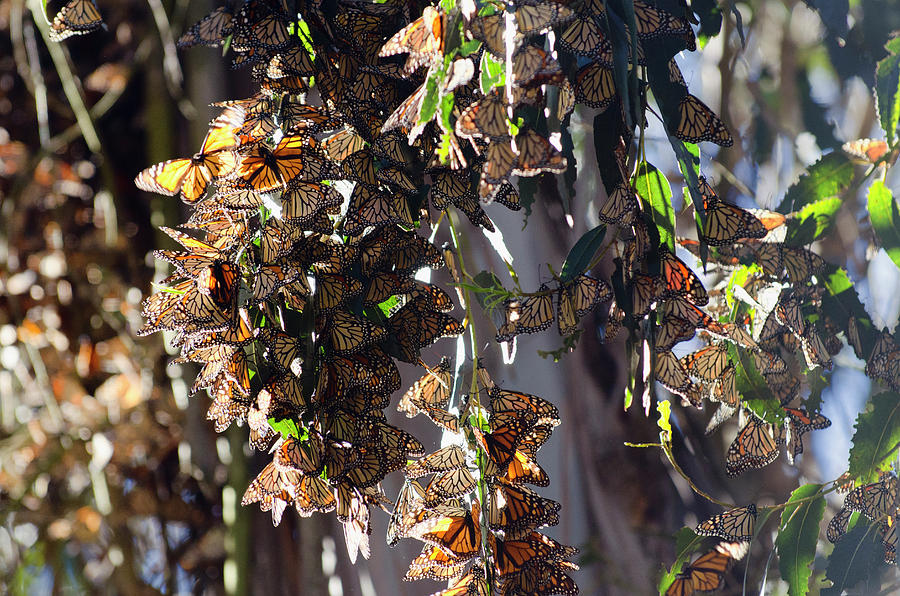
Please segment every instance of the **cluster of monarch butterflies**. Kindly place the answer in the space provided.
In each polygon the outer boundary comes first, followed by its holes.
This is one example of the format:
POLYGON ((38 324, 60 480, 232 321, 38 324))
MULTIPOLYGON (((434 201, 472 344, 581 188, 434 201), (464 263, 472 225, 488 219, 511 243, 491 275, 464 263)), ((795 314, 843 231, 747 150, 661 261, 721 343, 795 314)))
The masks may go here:
POLYGON ((858 512, 875 525, 881 537, 884 550, 884 561, 889 564, 894 564, 897 560, 898 533, 897 525, 900 520, 900 483, 895 473, 884 473, 877 482, 859 486, 849 491, 845 497, 843 505, 828 524, 826 534, 829 541, 834 543, 841 539, 847 531, 854 512, 858 512))
POLYGON ((511 595, 576 594, 579 588, 567 573, 578 567, 566 560, 578 551, 536 531, 540 527, 558 524, 560 504, 540 496, 525 485, 547 486, 550 479, 536 461, 536 453, 560 422, 558 409, 543 398, 495 386, 482 366, 476 365, 476 392, 458 406, 458 414, 447 410, 452 400, 452 372, 446 359, 408 389, 397 408, 412 417, 422 412, 456 441, 406 466, 406 480, 400 492, 388 529, 388 545, 393 545, 403 538, 414 538, 425 543, 422 553, 411 562, 406 581, 427 578, 451 582, 442 595, 487 594, 489 583, 496 594, 511 595), (482 481, 480 496, 476 475, 482 481), (482 536, 482 527, 489 531, 489 536, 482 536), (486 409, 482 404, 483 398, 490 402, 486 409))
MULTIPOLYGON (((801 395, 798 368, 829 367, 836 333, 846 322, 811 316, 822 295, 815 278, 826 263, 810 251, 777 238, 786 220, 777 214, 747 211, 726 202, 701 180, 706 223, 700 240, 681 244, 703 256, 713 246, 709 262, 724 271, 752 262, 759 268, 743 285, 750 300, 787 279, 796 288, 739 320, 725 311, 721 288, 708 293, 695 272, 663 244, 628 180, 627 149, 632 140, 611 54, 621 31, 654 85, 671 91, 661 112, 671 135, 688 142, 733 143, 721 119, 689 92, 672 55, 695 46, 689 16, 635 1, 636 40, 611 7, 588 1, 574 9, 552 0, 523 0, 465 15, 425 5, 420 13, 404 2, 234 0, 212 12, 182 35, 178 45, 228 46, 234 67, 249 66, 260 91, 245 100, 223 101, 197 154, 157 164, 139 174, 135 184, 148 191, 179 196, 194 209, 184 226, 205 236, 167 231, 186 250, 157 252, 176 272, 144 306, 145 332, 177 330, 183 359, 204 365, 193 389, 207 389, 214 400, 208 415, 220 431, 235 421, 248 422, 254 447, 273 450, 274 458, 249 487, 243 503, 258 502, 277 522, 290 504, 302 515, 336 509, 352 556, 367 552, 370 507, 387 504, 379 480, 426 451, 421 442, 385 421, 383 411, 401 382, 394 360, 420 364, 419 350, 441 337, 462 333, 446 292, 413 279, 417 269, 442 266, 441 254, 413 230, 431 220, 430 209, 458 208, 474 225, 494 229, 483 202, 519 209, 515 178, 563 172, 568 161, 537 119, 554 95, 563 122, 578 102, 607 116, 616 141, 608 148, 618 167, 599 218, 619 227, 625 247, 611 284, 614 292, 607 337, 623 325, 651 346, 655 379, 696 407, 707 397, 721 404, 714 427, 739 409, 746 367, 777 397, 772 408, 753 412, 725 457, 730 475, 770 464, 784 442, 791 458, 802 451, 802 434, 829 424, 822 415, 790 403, 801 395), (512 64, 504 85, 482 89, 487 64, 512 64), (680 360, 671 349, 699 332, 711 345, 680 360), (466 55, 447 44, 453 38, 477 43, 466 55), (667 56, 661 78, 648 57, 667 56), (546 42, 552 29, 558 42, 558 55, 546 42), (610 21, 624 26, 608 32, 610 21)), ((448 433, 462 432, 491 469, 479 469, 496 495, 464 496, 471 483, 461 467, 434 470, 430 483, 408 482, 394 510, 395 537, 410 536, 429 545, 409 575, 454 580, 448 594, 477 593, 493 582, 505 593, 573 593, 577 588, 566 574, 571 550, 534 531, 555 522, 556 507, 521 486, 548 482, 533 457, 554 424, 533 396, 516 398, 484 420, 473 401, 454 415, 443 401, 427 399, 415 391, 401 403, 410 414, 422 411, 448 433), (483 500, 492 534, 482 541, 479 519, 483 500), (526 507, 504 513, 498 502, 526 502, 526 507)), ((560 334, 572 334, 580 318, 610 296, 607 282, 583 275, 510 304, 498 340, 545 329, 552 321, 555 294, 560 334)), ((897 380, 897 345, 877 347, 863 324, 859 345, 878 350, 874 372, 891 383, 897 380)), ((72 10, 60 14, 61 27, 76 31, 72 10)), ((689 580, 697 592, 712 579, 689 580)))

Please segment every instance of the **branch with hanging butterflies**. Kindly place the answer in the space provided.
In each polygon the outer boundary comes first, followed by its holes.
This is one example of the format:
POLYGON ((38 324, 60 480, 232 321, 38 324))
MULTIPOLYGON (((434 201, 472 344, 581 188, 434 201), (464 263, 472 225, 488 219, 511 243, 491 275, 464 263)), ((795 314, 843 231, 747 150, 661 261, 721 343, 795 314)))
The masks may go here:
MULTIPOLYGON (((449 362, 432 367, 400 400, 406 414, 423 413, 457 442, 429 455, 422 441, 388 422, 384 413, 402 382, 397 362, 422 365, 422 350, 440 339, 464 333, 450 295, 418 274, 445 266, 442 253, 416 230, 429 226, 433 209, 447 217, 457 246, 460 232, 450 206, 478 228, 495 231, 489 208, 521 209, 518 180, 562 173, 573 165, 547 120, 553 107, 559 127, 568 127, 573 110, 594 110, 594 142, 606 196, 597 218, 615 232, 616 268, 609 282, 590 276, 597 250, 530 296, 486 288, 464 273, 456 282, 463 292, 505 297, 497 341, 547 329, 556 317, 561 336, 576 334, 581 319, 609 299, 606 341, 627 329, 629 346, 644 360, 630 373, 648 411, 657 383, 683 400, 686 415, 710 402, 718 405, 710 432, 735 415, 743 421, 721 464, 728 477, 740 475, 776 462, 783 445, 791 462, 803 452, 803 435, 831 424, 820 412, 825 377, 844 331, 871 376, 897 391, 900 381, 900 351, 892 334, 875 330, 859 300, 840 289, 844 273, 808 248, 828 229, 827 203, 791 214, 747 210, 720 197, 702 176, 689 182, 698 222, 696 238, 676 241, 674 211, 661 179, 649 184, 650 167, 627 167, 636 125, 645 128, 646 88, 652 90, 667 132, 681 143, 711 142, 727 148, 735 141, 722 119, 689 91, 674 56, 695 49, 691 10, 642 1, 564 4, 548 0, 427 5, 293 2, 285 0, 239 0, 216 9, 186 32, 178 44, 226 47, 234 68, 246 67, 259 88, 251 97, 214 104, 218 111, 197 154, 156 164, 136 175, 142 190, 180 197, 192 211, 182 230, 165 230, 182 248, 156 252, 175 272, 142 306, 147 322, 140 332, 175 331, 182 361, 203 365, 193 389, 211 395, 208 417, 219 432, 236 423, 249 425, 251 446, 273 456, 245 492, 242 504, 258 503, 277 524, 290 506, 303 516, 335 510, 352 560, 368 553, 372 508, 390 512, 389 542, 412 537, 427 545, 406 576, 450 581, 446 594, 575 594, 573 550, 536 530, 558 522, 560 505, 524 487, 550 482, 535 456, 560 420, 558 410, 543 398, 494 386, 480 369, 473 330, 471 391, 453 412, 449 362), (387 474, 405 469, 407 479, 394 507, 379 486, 387 474), (703 347, 681 356, 679 344, 697 336, 703 347), (705 278, 689 263, 691 250, 703 261, 705 278)), ((756 506, 734 508, 699 525, 696 533, 717 538, 664 589, 681 596, 718 589, 754 534, 756 506)), ((896 482, 880 481, 889 498, 874 502, 877 487, 850 493, 849 509, 885 526, 885 542, 896 544, 896 482)), ((890 148, 858 151, 881 165, 896 157, 890 148)), ((78 33, 74 9, 63 9, 59 28, 78 33)), ((871 483, 873 470, 853 464, 854 480, 871 483)), ((870 466, 884 470, 888 452, 870 466)), ((465 299, 466 322, 471 323, 471 300, 465 299)), ((845 527, 841 512, 833 534, 845 527)))

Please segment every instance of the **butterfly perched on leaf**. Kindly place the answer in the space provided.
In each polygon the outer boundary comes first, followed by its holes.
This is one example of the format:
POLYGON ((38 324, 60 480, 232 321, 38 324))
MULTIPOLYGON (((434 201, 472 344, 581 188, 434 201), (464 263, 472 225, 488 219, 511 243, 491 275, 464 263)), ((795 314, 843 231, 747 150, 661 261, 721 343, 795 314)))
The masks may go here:
POLYGON ((49 39, 56 42, 62 41, 72 36, 87 34, 106 26, 93 0, 70 0, 55 16, 50 26, 49 39))

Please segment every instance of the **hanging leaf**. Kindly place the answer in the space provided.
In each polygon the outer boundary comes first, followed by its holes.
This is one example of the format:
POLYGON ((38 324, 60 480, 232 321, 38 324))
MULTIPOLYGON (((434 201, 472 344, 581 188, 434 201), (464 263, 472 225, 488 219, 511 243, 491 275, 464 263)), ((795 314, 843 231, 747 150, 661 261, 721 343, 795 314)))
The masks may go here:
POLYGON ((895 142, 898 123, 900 119, 900 38, 896 38, 889 41, 885 46, 889 55, 877 63, 876 74, 876 89, 877 105, 882 128, 885 132, 888 143, 893 146, 895 142))
POLYGON ((785 243, 793 246, 807 245, 821 237, 833 227, 836 215, 842 204, 842 200, 837 197, 823 199, 806 205, 801 210, 796 218, 789 220, 786 234, 785 243))
POLYGON ((839 596, 866 579, 873 578, 876 586, 880 586, 876 572, 883 564, 883 550, 879 534, 874 527, 866 524, 857 524, 854 528, 844 535, 836 544, 828 561, 826 572, 826 579, 832 581, 833 585, 820 591, 822 596, 839 596))
POLYGON ((783 579, 788 583, 790 596, 804 595, 808 593, 808 585, 812 570, 810 566, 815 556, 819 527, 825 509, 825 498, 819 493, 823 485, 813 484, 806 484, 793 491, 782 513, 780 530, 775 542, 779 559, 779 568, 783 579))
POLYGON ((568 282, 587 270, 594 256, 605 238, 606 226, 602 224, 587 232, 577 241, 568 254, 561 269, 560 278, 561 282, 568 282))
POLYGON ((871 184, 868 194, 868 208, 873 227, 881 244, 893 262, 900 268, 900 210, 891 192, 880 179, 871 184))
POLYGON ((900 394, 893 392, 885 392, 872 397, 869 410, 858 415, 854 426, 855 430, 849 457, 849 472, 852 478, 870 482, 876 480, 880 472, 888 469, 900 443, 900 394))
POLYGON ((666 177, 654 165, 642 161, 637 168, 637 175, 635 179, 635 190, 645 203, 645 211, 652 213, 653 221, 659 233, 661 244, 665 244, 671 252, 675 252, 674 234, 675 224, 675 214, 671 203, 672 193, 666 177))
POLYGON ((807 173, 801 175, 798 181, 789 188, 777 210, 782 213, 786 213, 800 209, 805 205, 825 198, 834 197, 849 188, 854 176, 854 166, 842 152, 834 152, 825 156, 807 169, 807 173))

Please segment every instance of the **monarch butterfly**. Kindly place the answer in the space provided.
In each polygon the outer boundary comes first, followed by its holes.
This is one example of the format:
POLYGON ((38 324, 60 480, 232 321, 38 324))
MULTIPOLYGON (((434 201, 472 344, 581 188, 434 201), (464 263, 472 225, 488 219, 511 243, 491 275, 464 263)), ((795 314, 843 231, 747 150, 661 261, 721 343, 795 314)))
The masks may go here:
POLYGON ((404 577, 404 581, 411 581, 426 578, 441 581, 453 580, 457 578, 463 573, 466 563, 450 555, 439 547, 426 545, 423 550, 410 564, 409 569, 404 577))
POLYGON ((570 23, 560 37, 558 43, 561 49, 570 53, 596 60, 604 66, 612 67, 612 45, 592 14, 578 16, 570 23))
POLYGON ((399 275, 393 272, 378 272, 369 278, 369 283, 364 293, 363 304, 375 305, 384 302, 393 296, 409 293, 415 289, 415 285, 413 281, 408 278, 399 275))
POLYGON ((189 252, 165 250, 154 251, 154 256, 158 259, 163 260, 175 266, 178 275, 195 278, 205 269, 217 261, 224 261, 228 259, 228 253, 216 247, 182 232, 166 227, 160 227, 161 230, 187 249, 189 252))
POLYGON ((526 45, 515 54, 513 60, 513 77, 514 85, 521 87, 548 84, 557 84, 563 80, 564 76, 559 63, 548 53, 534 45, 526 45))
POLYGON ((612 69, 605 66, 598 62, 593 62, 577 70, 574 88, 574 93, 576 102, 584 104, 589 107, 604 111, 613 104, 617 96, 617 92, 612 69))
POLYGON ((865 138, 847 142, 842 145, 842 150, 852 158, 860 163, 867 164, 873 164, 879 161, 888 152, 889 148, 888 144, 883 140, 865 138))
POLYGON ((464 330, 462 324, 452 316, 430 310, 427 306, 427 301, 420 298, 409 302, 401 308, 388 319, 387 326, 393 339, 399 344, 400 358, 407 362, 417 362, 419 357, 419 348, 427 346, 440 338, 460 335, 464 330))
POLYGON ((549 2, 537 2, 519 3, 516 10, 515 15, 518 31, 522 35, 527 36, 539 33, 544 30, 566 22, 575 17, 575 12, 563 5, 549 0, 549 2))
POLYGON ((688 50, 693 51, 696 47, 693 32, 688 23, 683 19, 640 0, 635 0, 634 6, 638 35, 643 38, 650 39, 660 36, 676 36, 684 39, 688 50))
POLYGON ((407 478, 399 492, 394 509, 391 514, 387 530, 387 542, 390 547, 397 544, 401 538, 408 536, 408 532, 425 508, 423 502, 425 489, 418 481, 407 478))
POLYGON ((461 468, 466 465, 466 455, 458 445, 450 445, 423 457, 417 461, 406 466, 405 473, 408 478, 415 478, 426 474, 446 471, 461 468))
POLYGON ((460 115, 455 125, 456 135, 463 138, 484 138, 495 141, 499 141, 510 138, 507 111, 507 105, 504 94, 500 90, 496 89, 490 93, 466 108, 460 115))
POLYGON ((784 410, 787 414, 785 421, 788 446, 787 454, 790 464, 803 451, 802 436, 808 432, 815 430, 823 429, 831 426, 831 421, 819 413, 811 415, 802 409, 790 408, 785 407, 784 410))
POLYGON ((530 484, 543 487, 549 485, 549 477, 543 469, 527 454, 522 450, 517 449, 504 471, 490 459, 486 467, 485 476, 490 477, 495 477, 499 480, 512 485, 530 484))
POLYGON ((655 379, 672 392, 685 398, 696 407, 701 407, 702 401, 697 389, 684 366, 672 352, 664 352, 656 356, 655 379))
MULTIPOLYGON (((505 24, 504 23, 504 14, 501 12, 490 15, 486 15, 472 18, 469 22, 469 31, 474 39, 481 41, 489 52, 495 56, 501 58, 505 57, 506 49, 504 37, 505 24)), ((518 43, 518 39, 513 42, 518 43)))
POLYGON ((282 470, 277 467, 274 462, 269 462, 250 484, 246 490, 240 503, 244 506, 260 501, 263 496, 279 494, 287 490, 293 490, 294 485, 298 484, 301 478, 301 474, 292 470, 282 470))
POLYGON ((691 339, 696 334, 696 327, 691 322, 681 318, 669 315, 665 317, 660 325, 658 326, 655 339, 654 350, 658 353, 669 351, 678 343, 691 339))
POLYGON ((196 280, 198 291, 202 294, 210 296, 215 304, 221 308, 230 305, 237 296, 236 292, 240 277, 239 269, 232 263, 215 261, 199 272, 196 280))
POLYGON ((742 239, 763 237, 769 232, 761 221, 753 214, 745 210, 720 200, 705 178, 701 176, 699 179, 704 208, 706 212, 706 224, 703 232, 704 238, 709 245, 716 246, 731 244, 742 239))
POLYGON ((476 486, 476 482, 469 471, 466 467, 463 467, 438 473, 432 479, 426 488, 424 499, 424 503, 426 507, 433 507, 449 499, 469 493, 476 486))
MULTIPOLYGON (((288 48, 272 57, 269 62, 266 68, 266 74, 269 79, 281 79, 291 76, 306 77, 310 77, 316 74, 315 66, 309 52, 301 43, 288 48)), ((307 105, 307 109, 311 109, 307 105)))
POLYGON ((561 506, 558 502, 544 498, 529 489, 505 484, 501 482, 490 492, 490 505, 488 509, 488 525, 493 530, 502 530, 506 537, 515 539, 523 537, 539 527, 556 525, 559 521, 558 512, 561 506))
POLYGON ((331 348, 338 353, 352 353, 372 343, 378 342, 385 337, 386 333, 385 329, 367 320, 355 316, 342 310, 336 310, 331 313, 329 322, 326 327, 326 334, 331 348))
POLYGON ((552 323, 554 314, 552 304, 552 296, 545 285, 541 285, 538 295, 527 297, 521 300, 515 299, 509 299, 504 302, 505 322, 498 330, 497 341, 501 342, 508 341, 520 333, 535 333, 547 329, 552 323))
POLYGON ((304 169, 303 152, 314 145, 315 141, 304 135, 284 136, 273 151, 261 144, 256 146, 250 154, 244 156, 237 173, 237 177, 242 179, 249 187, 259 192, 271 191, 277 188, 284 188, 289 180, 299 176, 304 169))
POLYGON ((49 36, 50 41, 60 42, 72 36, 87 34, 105 26, 101 16, 93 0, 70 0, 55 16, 50 27, 49 36))
POLYGON ((728 356, 728 352, 724 345, 720 344, 716 345, 709 345, 688 355, 681 359, 681 363, 689 374, 707 381, 713 381, 720 378, 726 367, 730 365, 728 356))
POLYGON ((649 313, 654 303, 658 301, 662 296, 665 290, 664 284, 661 278, 640 273, 635 273, 631 281, 632 289, 632 316, 639 319, 649 313))
POLYGON ((480 554, 482 537, 480 523, 480 504, 477 499, 473 499, 470 511, 464 508, 444 505, 438 506, 430 513, 431 517, 417 523, 410 528, 410 535, 431 545, 438 547, 461 560, 467 560, 480 554))
POLYGON ((518 158, 512 172, 522 177, 533 177, 543 172, 556 173, 562 173, 567 168, 567 162, 560 152, 551 144, 549 140, 530 129, 525 129, 516 136, 515 141, 518 152, 518 158))
POLYGON ((479 183, 479 196, 483 198, 489 197, 495 194, 497 186, 508 182, 518 162, 518 157, 513 148, 510 139, 506 138, 500 141, 492 142, 488 145, 485 155, 486 159, 482 167, 482 174, 479 183))
POLYGON ((708 295, 699 278, 683 261, 667 250, 662 250, 660 256, 661 273, 666 285, 666 291, 663 297, 676 296, 686 298, 698 306, 705 306, 709 300, 708 295))
POLYGON ((286 47, 291 43, 292 38, 285 23, 285 15, 274 8, 260 2, 251 1, 243 5, 233 26, 234 31, 232 46, 236 52, 256 51, 267 52, 277 51, 286 47))
POLYGON ((324 311, 332 310, 345 303, 360 293, 363 287, 361 282, 351 277, 337 274, 316 274, 315 302, 317 309, 324 311))
POLYGON ((754 533, 754 526, 758 511, 755 504, 747 505, 749 506, 732 509, 704 521, 698 525, 695 531, 699 536, 715 536, 729 541, 748 542, 752 540, 754 533))
POLYGON ((624 227, 631 223, 638 208, 638 205, 635 193, 631 186, 624 182, 620 182, 606 200, 597 217, 606 224, 615 224, 624 227))
POLYGON ((213 386, 210 392, 213 400, 207 411, 206 419, 214 423, 216 433, 224 432, 235 421, 244 421, 249 411, 250 402, 241 395, 235 395, 235 384, 226 378, 221 378, 213 386))
POLYGON ((853 512, 850 508, 845 505, 836 513, 827 526, 826 531, 826 537, 831 543, 835 543, 846 533, 849 523, 850 518, 853 512))
POLYGON ((384 44, 378 55, 384 57, 405 53, 410 54, 403 69, 407 73, 412 73, 423 65, 430 65, 443 56, 443 41, 446 15, 440 10, 432 6, 426 6, 421 17, 417 19, 399 31, 384 44))
POLYGON ((778 442, 773 435, 772 425, 765 423, 753 414, 739 432, 727 451, 726 458, 726 472, 729 477, 734 477, 751 468, 763 468, 776 460, 778 455, 778 442))
POLYGON ((697 143, 704 141, 709 141, 724 147, 731 147, 734 141, 729 131, 718 115, 696 97, 687 92, 680 102, 678 108, 678 121, 673 132, 673 136, 686 142, 697 143))
POLYGON ((432 596, 486 596, 490 593, 489 588, 485 579, 485 573, 483 568, 480 564, 476 564, 470 569, 469 573, 455 582, 446 589, 431 595, 432 596))
POLYGON ((578 593, 578 587, 566 572, 580 568, 572 562, 546 559, 533 561, 521 569, 502 579, 501 593, 506 595, 561 594, 573 595, 578 593))
POLYGON ((893 515, 896 511, 898 495, 898 481, 896 476, 892 474, 884 474, 879 481, 858 487, 850 491, 845 498, 844 505, 853 511, 858 511, 874 522, 885 515, 893 515))
POLYGON ((796 283, 806 281, 810 277, 822 269, 825 265, 824 259, 818 255, 802 247, 791 247, 783 245, 777 245, 781 254, 781 258, 788 275, 789 279, 796 283))
POLYGON ((342 129, 324 139, 321 144, 323 151, 328 158, 334 161, 342 161, 354 153, 362 150, 365 146, 365 140, 352 129, 342 129))
POLYGON ((721 543, 711 550, 696 559, 683 569, 666 591, 666 596, 689 596, 695 592, 704 592, 716 590, 720 587, 725 574, 733 562, 744 557, 749 549, 749 544, 745 542, 736 542, 732 543, 721 543))
POLYGON ((307 441, 302 442, 290 436, 276 449, 273 461, 276 467, 282 470, 293 470, 303 474, 316 476, 321 472, 324 466, 323 456, 324 452, 324 443, 318 435, 312 433, 307 441))
POLYGON ((232 33, 233 9, 228 6, 217 8, 190 28, 179 38, 177 45, 181 48, 197 45, 218 46, 223 44, 225 39, 232 33))
POLYGON ((501 475, 505 472, 509 464, 514 458, 518 449, 527 433, 534 427, 535 417, 531 412, 523 411, 514 416, 507 416, 491 422, 491 433, 484 433, 479 429, 472 426, 472 430, 479 445, 488 456, 496 468, 496 474, 501 475))
POLYGON ((800 336, 802 350, 808 367, 811 369, 821 365, 825 370, 831 370, 833 363, 827 347, 821 337, 815 330, 814 325, 807 321, 804 332, 800 336))
POLYGON ((498 575, 502 579, 537 561, 548 558, 554 551, 552 546, 539 541, 526 539, 518 540, 502 540, 491 533, 490 537, 492 552, 494 556, 494 565, 498 575))
POLYGON ((195 203, 205 196, 208 184, 214 178, 230 175, 237 167, 240 158, 234 150, 237 144, 234 127, 214 124, 205 138, 200 151, 192 157, 170 160, 155 165, 139 173, 134 181, 136 186, 146 191, 169 195, 181 194, 182 200, 188 203, 195 203))
POLYGON ((900 388, 900 348, 892 336, 885 332, 881 332, 876 342, 865 368, 866 374, 871 377, 882 380, 895 389, 900 388))
POLYGON ((529 412, 533 414, 535 424, 549 424, 554 427, 559 424, 559 411, 552 403, 540 397, 520 392, 503 389, 497 386, 493 386, 488 391, 490 398, 490 408, 493 413, 510 412, 529 412))
POLYGON ((422 404, 444 408, 448 406, 451 398, 452 378, 450 363, 445 356, 436 367, 431 369, 408 390, 401 398, 397 409, 406 413, 408 417, 415 416, 422 404))

